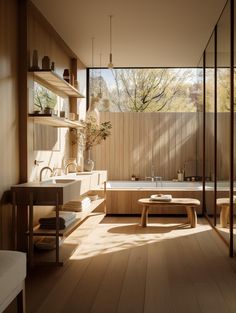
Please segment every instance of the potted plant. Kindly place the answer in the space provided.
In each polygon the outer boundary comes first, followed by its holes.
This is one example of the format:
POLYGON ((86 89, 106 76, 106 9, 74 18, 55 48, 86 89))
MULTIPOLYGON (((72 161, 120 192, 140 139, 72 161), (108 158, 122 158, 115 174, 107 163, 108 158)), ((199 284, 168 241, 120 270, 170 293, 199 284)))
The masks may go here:
POLYGON ((97 124, 92 122, 93 121, 89 121, 85 122, 85 149, 84 170, 87 171, 92 171, 94 167, 94 162, 91 158, 91 151, 92 147, 99 144, 104 140, 111 134, 111 130, 112 126, 110 121, 104 122, 98 125, 97 124))

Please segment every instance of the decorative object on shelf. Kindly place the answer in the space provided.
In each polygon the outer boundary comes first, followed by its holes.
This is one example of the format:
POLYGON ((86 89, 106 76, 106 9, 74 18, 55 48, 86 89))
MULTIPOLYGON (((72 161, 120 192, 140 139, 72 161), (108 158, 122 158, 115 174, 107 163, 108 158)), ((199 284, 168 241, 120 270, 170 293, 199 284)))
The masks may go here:
POLYGON ((69 120, 70 120, 74 121, 75 119, 75 113, 71 112, 69 114, 69 120))
POLYGON ((39 115, 41 111, 39 110, 34 110, 33 113, 35 115, 39 115))
POLYGON ((61 118, 65 118, 65 111, 60 111, 60 116, 61 118))
POLYGON ((54 71, 55 69, 55 62, 52 62, 51 65, 51 71, 54 71))
POLYGON ((74 82, 74 86, 78 91, 79 89, 79 84, 77 79, 76 78, 74 82))
POLYGON ((52 108, 48 106, 47 105, 44 109, 44 114, 52 115, 52 108))
POLYGON ((112 17, 114 16, 110 15, 109 16, 109 24, 110 28, 109 26, 110 33, 109 35, 110 39, 109 37, 110 41, 110 48, 109 59, 108 68, 111 69, 113 68, 112 55, 112 17))
POLYGON ((63 79, 69 83, 70 83, 70 78, 69 69, 64 69, 63 75, 63 79))
POLYGON ((37 50, 33 50, 32 63, 31 71, 32 70, 38 70, 40 69, 38 65, 38 52, 37 50))
POLYGON ((48 56, 44 56, 42 60, 42 70, 50 70, 50 58, 48 56))
POLYGON ((94 162, 91 158, 91 148, 90 148, 86 150, 85 151, 84 166, 84 171, 86 171, 91 172, 94 168, 94 162))

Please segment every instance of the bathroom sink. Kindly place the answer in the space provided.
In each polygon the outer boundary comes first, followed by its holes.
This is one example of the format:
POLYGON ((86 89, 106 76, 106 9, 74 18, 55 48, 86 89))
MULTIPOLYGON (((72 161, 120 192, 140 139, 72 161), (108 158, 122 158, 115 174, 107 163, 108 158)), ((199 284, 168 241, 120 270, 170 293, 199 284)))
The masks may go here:
POLYGON ((44 181, 40 182, 43 184, 65 184, 74 182, 77 180, 71 179, 52 179, 44 181))
MULTIPOLYGON (((40 182, 30 182, 12 186, 12 190, 16 192, 16 202, 24 205, 29 203, 32 198, 34 205, 55 205, 57 199, 60 205, 66 203, 70 201, 78 201, 81 195, 85 193, 91 189, 92 183, 91 175, 84 175, 82 179, 80 176, 65 175, 61 177, 52 177, 40 182)), ((95 174, 96 182, 98 177, 95 174)))

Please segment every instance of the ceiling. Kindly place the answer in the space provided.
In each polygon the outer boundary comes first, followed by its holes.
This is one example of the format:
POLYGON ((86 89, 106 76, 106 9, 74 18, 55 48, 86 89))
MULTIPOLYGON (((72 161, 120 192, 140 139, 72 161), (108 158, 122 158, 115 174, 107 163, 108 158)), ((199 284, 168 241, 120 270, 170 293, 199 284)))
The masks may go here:
POLYGON ((209 38, 227 0, 115 0, 31 0, 33 2, 84 64, 88 67, 92 67, 92 37, 94 37, 94 66, 100 66, 100 53, 102 58, 101 66, 106 67, 109 60, 109 15, 112 15, 112 46, 113 62, 115 67, 193 67, 197 65, 209 38))

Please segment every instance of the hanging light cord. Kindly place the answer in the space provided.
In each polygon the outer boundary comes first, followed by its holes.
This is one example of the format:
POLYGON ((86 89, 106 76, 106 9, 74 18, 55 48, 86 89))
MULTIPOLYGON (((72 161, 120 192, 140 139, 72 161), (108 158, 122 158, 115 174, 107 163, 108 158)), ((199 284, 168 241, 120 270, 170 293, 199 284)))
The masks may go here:
POLYGON ((112 57, 112 15, 109 15, 110 27, 110 48, 109 61, 108 68, 113 68, 112 57))
POLYGON ((101 79, 101 65, 102 53, 100 53, 100 81, 99 82, 100 92, 101 94, 101 82, 102 84, 101 79))
POLYGON ((92 42, 92 68, 94 68, 94 37, 91 38, 92 42))
POLYGON ((112 62, 112 15, 108 16, 110 17, 110 62, 112 62))
POLYGON ((94 92, 94 37, 91 38, 92 46, 92 56, 91 54, 92 60, 92 76, 91 74, 92 78, 92 87, 91 85, 92 89, 91 87, 92 92, 91 96, 93 96, 94 92))

